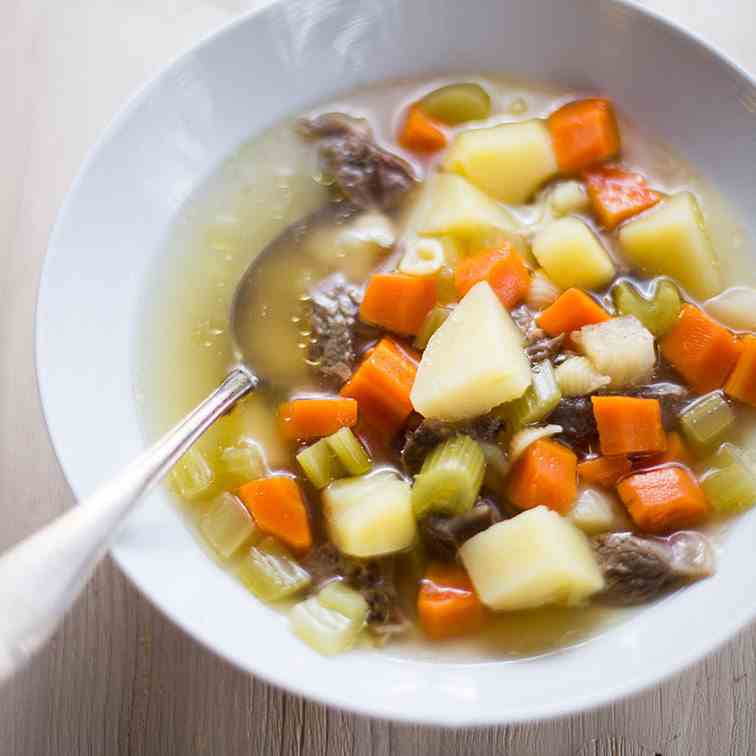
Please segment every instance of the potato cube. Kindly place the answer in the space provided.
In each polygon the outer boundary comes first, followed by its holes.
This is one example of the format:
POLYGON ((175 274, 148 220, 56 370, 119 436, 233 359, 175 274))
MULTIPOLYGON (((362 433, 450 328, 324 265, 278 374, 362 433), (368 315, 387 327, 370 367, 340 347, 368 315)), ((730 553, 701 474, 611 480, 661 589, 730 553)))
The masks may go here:
POLYGON ((717 258, 705 227, 703 217, 695 197, 690 192, 683 192, 672 196, 642 215, 624 224, 619 230, 619 241, 621 249, 630 263, 637 267, 642 273, 650 275, 667 275, 678 280, 692 296, 703 299, 714 295, 721 291, 721 281, 717 258))
POLYGON ((604 580, 586 536, 565 518, 543 506, 539 506, 493 526, 473 537, 462 546, 459 553, 482 602, 494 610, 515 610, 535 608, 546 605, 577 605, 604 587, 604 580))
POLYGON ((522 333, 487 282, 480 282, 472 287, 446 320, 432 336, 422 356, 410 397, 414 408, 425 417, 449 421, 463 420, 484 414, 495 406, 520 397, 531 383, 531 373, 528 359, 524 351, 522 333))
POLYGON ((401 551, 411 546, 416 536, 416 524, 412 508, 410 484, 389 471, 383 471, 378 473, 338 480, 330 484, 323 493, 323 509, 328 531, 333 542, 342 553, 355 557, 368 558, 401 551))
POLYGON ((564 289, 572 287, 591 289, 603 287, 615 276, 615 268, 608 254, 598 239, 583 221, 573 217, 566 217, 549 224, 537 233, 533 241, 533 253, 541 266, 551 280, 564 289))
POLYGON ((487 128, 464 131, 456 136, 451 145, 444 163, 444 168, 464 176, 483 191, 503 202, 518 204, 526 202, 538 188, 557 173, 558 168, 549 131, 542 120, 533 120, 525 122, 509 123, 487 128))
POLYGON ((521 230, 520 226, 506 210, 464 178, 454 174, 441 173, 430 178, 424 191, 415 208, 417 215, 408 222, 410 230, 415 230, 417 234, 426 236, 449 235, 464 241, 476 241, 496 231, 514 235, 521 230))

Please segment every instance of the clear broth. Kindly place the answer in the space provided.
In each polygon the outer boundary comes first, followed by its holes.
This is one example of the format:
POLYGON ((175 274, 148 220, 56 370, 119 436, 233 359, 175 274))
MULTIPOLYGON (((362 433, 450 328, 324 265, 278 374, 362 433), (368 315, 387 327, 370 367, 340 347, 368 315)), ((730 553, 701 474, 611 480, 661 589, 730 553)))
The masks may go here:
MULTIPOLYGON (((320 182, 315 150, 295 133, 291 119, 250 140, 220 166, 213 176, 189 199, 176 221, 146 297, 137 383, 147 435, 154 438, 186 413, 221 381, 233 358, 227 316, 237 282, 256 255, 285 228, 324 204, 329 194, 320 182)), ((396 656, 451 661, 470 661, 534 656, 583 642, 638 611, 592 607, 508 613, 493 619, 477 637, 438 645, 425 643, 416 630, 382 650, 396 656)), ((720 261, 725 285, 756 284, 756 276, 745 234, 717 192, 683 159, 620 116, 624 162, 641 170, 653 185, 669 192, 686 188, 698 194, 720 261)), ((302 392, 316 388, 301 359, 303 337, 295 306, 310 284, 337 267, 340 261, 321 257, 320 249, 293 250, 261 268, 262 284, 272 292, 256 333, 261 351, 290 356, 300 367, 291 384, 302 392)), ((244 437, 261 445, 269 468, 293 471, 291 447, 278 436, 276 409, 282 395, 264 389, 219 421, 198 444, 214 467, 221 449, 235 444, 244 437)), ((341 110, 368 117, 379 139, 398 152, 392 138, 402 106, 450 79, 398 82, 366 89, 316 108, 318 112, 341 110)), ((476 77, 492 95, 494 123, 527 119, 544 115, 563 102, 585 93, 553 89, 488 77, 476 77)), ((748 445, 756 448, 756 417, 744 411, 740 434, 748 445)), ((204 504, 179 502, 190 523, 195 524, 204 504)), ((531 221, 540 211, 537 203, 517 210, 531 221)), ((215 483, 221 491, 225 483, 221 475, 215 483)), ((368 271, 355 271, 356 280, 368 271)))

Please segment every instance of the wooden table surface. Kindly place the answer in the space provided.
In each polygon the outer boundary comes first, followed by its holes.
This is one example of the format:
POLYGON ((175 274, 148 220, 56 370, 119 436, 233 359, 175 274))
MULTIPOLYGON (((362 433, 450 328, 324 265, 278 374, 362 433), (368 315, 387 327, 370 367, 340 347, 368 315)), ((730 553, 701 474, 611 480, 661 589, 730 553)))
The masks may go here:
MULTIPOLYGON (((626 756, 633 754, 696 755, 753 754, 756 750, 756 628, 751 628, 699 666, 646 694, 599 711, 547 723, 486 730, 442 731, 383 723, 340 713, 284 693, 235 670, 193 642, 157 612, 111 564, 106 561, 48 648, 0 693, 0 755, 7 756, 249 754, 502 754, 626 756)), ((261 0, 4 0, 0 6, 0 253, 4 265, 0 280, 0 484, 0 551, 71 506, 72 497, 55 459, 43 423, 34 379, 33 320, 39 271, 53 218, 85 153, 128 94, 177 53, 211 29, 261 0)), ((756 48, 753 44, 756 5, 750 0, 646 0, 642 3, 670 16, 717 45, 746 68, 756 72, 756 48)))

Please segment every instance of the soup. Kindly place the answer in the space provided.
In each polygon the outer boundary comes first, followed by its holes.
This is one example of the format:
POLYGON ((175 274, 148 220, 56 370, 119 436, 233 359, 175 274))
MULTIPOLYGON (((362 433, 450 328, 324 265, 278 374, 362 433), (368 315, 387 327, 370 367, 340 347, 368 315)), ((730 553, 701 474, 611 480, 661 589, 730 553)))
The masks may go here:
POLYGON ((634 610, 714 571, 712 536, 719 523, 748 508, 756 497, 752 444, 756 396, 756 299, 744 236, 718 195, 682 160, 615 113, 609 100, 486 78, 477 80, 390 84, 354 94, 258 136, 228 160, 187 205, 176 224, 151 296, 141 385, 150 433, 161 432, 216 386, 235 359, 228 318, 232 295, 247 267, 275 238, 275 245, 257 261, 246 288, 239 339, 246 357, 264 379, 259 391, 218 422, 174 469, 171 484, 203 543, 257 598, 287 611, 293 632, 322 653, 342 652, 358 644, 386 645, 390 651, 448 658, 529 656, 584 640, 634 610))

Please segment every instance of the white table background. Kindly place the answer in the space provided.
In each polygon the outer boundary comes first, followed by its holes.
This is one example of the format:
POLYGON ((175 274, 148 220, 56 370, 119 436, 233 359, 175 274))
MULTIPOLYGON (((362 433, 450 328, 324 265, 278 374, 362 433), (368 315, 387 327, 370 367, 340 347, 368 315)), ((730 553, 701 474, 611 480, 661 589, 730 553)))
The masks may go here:
MULTIPOLYGON (((376 722, 337 712, 284 693, 235 670, 195 644, 154 609, 110 563, 106 561, 46 651, 0 693, 0 755, 5 756, 160 754, 329 754, 501 754, 625 756, 647 754, 713 756, 756 753, 756 628, 751 628, 706 661, 655 690, 602 710, 554 722, 505 728, 448 732, 376 722)), ((41 415, 33 371, 33 318, 39 271, 54 216, 84 155, 125 98, 160 67, 208 31, 261 0, 1 0, 0 7, 0 291, 0 551, 68 508, 73 500, 53 455, 41 415)), ((643 4, 664 13, 714 43, 751 72, 756 72, 756 4, 751 0, 644 0, 643 4)))

